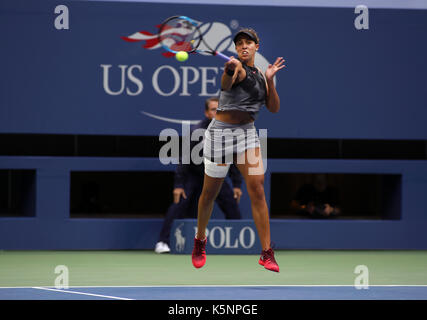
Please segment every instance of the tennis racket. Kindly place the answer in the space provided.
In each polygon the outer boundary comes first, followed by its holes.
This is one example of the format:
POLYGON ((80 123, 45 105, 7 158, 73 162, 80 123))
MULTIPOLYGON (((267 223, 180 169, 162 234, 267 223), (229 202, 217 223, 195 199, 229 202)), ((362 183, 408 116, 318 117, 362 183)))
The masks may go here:
POLYGON ((231 58, 221 53, 212 49, 203 38, 200 28, 201 23, 185 16, 173 16, 166 19, 161 25, 158 32, 158 38, 159 42, 165 50, 175 54, 180 51, 184 51, 188 53, 207 53, 221 58, 227 61, 231 58), (203 47, 199 46, 203 43, 203 47))

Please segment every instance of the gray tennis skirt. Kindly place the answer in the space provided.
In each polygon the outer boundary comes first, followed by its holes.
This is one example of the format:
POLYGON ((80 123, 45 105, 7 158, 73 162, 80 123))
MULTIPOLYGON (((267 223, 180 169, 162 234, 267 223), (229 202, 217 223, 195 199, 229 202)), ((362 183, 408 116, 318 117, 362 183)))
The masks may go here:
POLYGON ((233 157, 249 149, 260 147, 260 141, 255 127, 253 122, 242 125, 238 124, 231 124, 213 119, 205 132, 204 147, 203 149, 204 157, 215 163, 233 163, 233 157))

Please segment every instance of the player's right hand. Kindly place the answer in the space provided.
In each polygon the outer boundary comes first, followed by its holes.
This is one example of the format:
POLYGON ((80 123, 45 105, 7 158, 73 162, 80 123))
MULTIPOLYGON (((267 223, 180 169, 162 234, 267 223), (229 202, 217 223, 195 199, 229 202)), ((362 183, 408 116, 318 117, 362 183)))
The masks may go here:
POLYGON ((230 70, 234 71, 237 68, 241 67, 241 62, 233 57, 234 56, 231 56, 229 62, 228 60, 225 64, 225 70, 230 70))

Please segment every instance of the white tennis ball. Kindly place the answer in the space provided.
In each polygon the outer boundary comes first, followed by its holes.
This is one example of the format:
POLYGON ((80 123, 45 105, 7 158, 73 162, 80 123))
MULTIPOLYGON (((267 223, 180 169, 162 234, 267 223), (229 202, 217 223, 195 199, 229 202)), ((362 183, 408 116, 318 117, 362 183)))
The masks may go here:
POLYGON ((180 51, 178 52, 177 52, 175 56, 178 61, 182 62, 187 60, 188 58, 188 53, 185 51, 180 51))

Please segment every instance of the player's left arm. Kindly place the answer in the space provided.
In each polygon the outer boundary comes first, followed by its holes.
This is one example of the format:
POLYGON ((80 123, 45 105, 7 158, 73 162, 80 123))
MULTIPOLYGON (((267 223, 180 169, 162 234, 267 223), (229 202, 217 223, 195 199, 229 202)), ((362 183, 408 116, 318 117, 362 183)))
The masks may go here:
POLYGON ((265 73, 266 89, 267 89, 266 96, 266 106, 269 111, 273 113, 277 113, 280 109, 280 99, 275 87, 274 81, 274 77, 278 71, 285 67, 284 62, 286 61, 282 57, 278 57, 274 64, 270 64, 267 69, 265 73))

